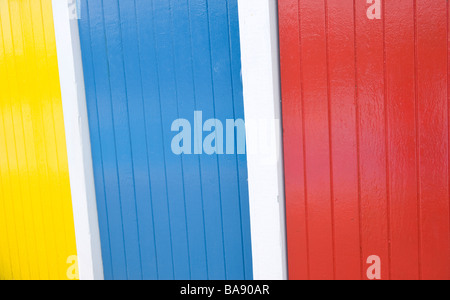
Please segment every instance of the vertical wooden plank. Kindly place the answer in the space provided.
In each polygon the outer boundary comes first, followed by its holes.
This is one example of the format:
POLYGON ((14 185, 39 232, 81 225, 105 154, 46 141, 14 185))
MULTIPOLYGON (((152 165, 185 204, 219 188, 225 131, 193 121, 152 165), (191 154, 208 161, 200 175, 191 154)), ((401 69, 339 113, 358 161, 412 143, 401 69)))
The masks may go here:
MULTIPOLYGON (((24 198, 22 204, 23 213, 26 219, 25 227, 34 229, 27 229, 24 237, 27 247, 27 259, 30 263, 29 264, 30 278, 37 278, 39 272, 37 268, 37 264, 31 263, 36 260, 33 254, 36 251, 35 246, 34 221, 35 218, 32 211, 32 208, 37 199, 30 197, 30 188, 36 187, 35 180, 31 175, 35 169, 33 160, 34 154, 34 142, 32 125, 33 117, 31 111, 34 103, 30 99, 30 90, 35 88, 29 77, 30 73, 33 73, 32 66, 34 61, 32 49, 33 45, 30 35, 32 32, 24 19, 29 19, 30 17, 27 12, 26 1, 21 1, 17 9, 18 17, 18 24, 14 25, 21 29, 21 33, 17 36, 13 31, 13 38, 15 41, 15 52, 23 54, 23 58, 16 60, 17 64, 19 77, 22 79, 22 84, 31 88, 23 92, 23 97, 21 111, 24 146, 23 151, 25 168, 22 177, 26 178, 26 184, 27 188, 23 189, 24 193, 24 198)), ((61 264, 60 259, 57 259, 58 263, 61 264)))
MULTIPOLYGON (((48 69, 47 58, 47 48, 38 45, 46 45, 45 39, 43 17, 41 1, 31 1, 31 7, 32 31, 34 36, 36 63, 37 70, 40 70, 40 76, 34 76, 36 81, 36 86, 40 88, 41 97, 46 100, 34 106, 33 112, 35 121, 33 128, 34 139, 36 147, 36 159, 37 169, 45 174, 44 178, 40 177, 38 184, 42 187, 49 188, 49 168, 46 154, 48 146, 46 146, 46 134, 48 135, 44 127, 44 120, 45 106, 48 107, 49 92, 45 88, 45 83, 50 81, 50 77, 48 69)), ((45 222, 43 211, 46 209, 45 206, 34 209, 35 217, 39 220, 36 229, 39 233, 46 241, 43 245, 40 245, 38 253, 39 257, 45 258, 48 262, 52 252, 47 250, 51 243, 51 233, 47 232, 42 224, 45 222)), ((50 195, 54 195, 56 191, 52 190, 46 194, 42 190, 39 196, 41 200, 50 195)), ((46 271, 42 276, 46 273, 47 277, 51 275, 46 271)), ((63 258, 65 263, 67 258, 63 258)))
MULTIPOLYGON (((4 204, 2 200, 2 206, 0 210, 0 242, 2 246, 0 249, 0 280, 7 280, 8 278, 12 278, 11 261, 10 251, 11 247, 10 248, 9 230, 8 225, 6 221, 6 210, 4 204)), ((2 197, 6 196, 4 192, 5 188, 3 184, 3 179, 0 182, 0 194, 2 197)), ((0 113, 0 130, 3 130, 3 123, 2 116, 0 113)))
MULTIPOLYGON (((0 157, 0 169, 2 193, 1 195, 3 198, 1 202, 2 218, 2 231, 0 239, 1 239, 1 260, 2 264, 1 267, 2 279, 5 280, 15 278, 15 268, 17 268, 16 262, 18 261, 17 254, 17 244, 15 231, 15 227, 12 221, 12 217, 10 213, 11 209, 7 199, 11 194, 11 186, 9 178, 9 170, 6 144, 4 120, 3 118, 4 112, 0 116, 1 121, 0 126, 0 151, 5 154, 0 157)), ((1 105, 2 111, 6 106, 2 98, 1 105)), ((4 47, 0 47, 0 57, 4 58, 2 51, 4 47)), ((1 79, 4 79, 4 74, 3 70, 0 70, 1 79)))
MULTIPOLYGON (((172 30, 178 33, 176 37, 172 36, 173 47, 174 51, 174 70, 176 78, 177 88, 177 101, 178 117, 187 120, 194 125, 194 111, 198 100, 194 83, 194 73, 192 57, 195 51, 192 46, 189 4, 189 0, 169 0, 171 14, 172 30)), ((183 172, 186 210, 186 216, 188 232, 189 258, 191 267, 190 274, 192 280, 208 278, 208 259, 205 238, 206 233, 203 203, 202 173, 200 167, 200 158, 193 155, 182 155, 183 172)))
MULTIPOLYGON (((125 251, 126 255, 127 275, 127 279, 142 279, 142 272, 140 246, 136 205, 136 191, 134 174, 133 155, 130 135, 131 135, 128 105, 127 90, 124 65, 123 43, 120 25, 121 21, 118 2, 114 0, 103 0, 102 5, 105 24, 106 46, 106 53, 108 61, 109 79, 111 94, 112 115, 113 119, 115 140, 116 157, 118 169, 119 193, 123 222, 125 251)), ((131 78, 128 80, 136 80, 136 78, 131 78)))
MULTIPOLYGON (((100 142, 102 154, 102 161, 94 161, 94 165, 98 163, 102 165, 102 170, 104 178, 104 189, 107 200, 107 205, 108 227, 102 229, 101 235, 105 234, 105 230, 109 232, 111 248, 112 270, 112 278, 108 278, 106 273, 105 279, 127 279, 127 270, 125 254, 125 248, 123 236, 123 222, 119 192, 118 168, 116 158, 114 126, 112 114, 111 96, 111 92, 109 80, 109 71, 107 58, 104 53, 106 53, 106 46, 105 25, 101 1, 83 1, 81 5, 88 7, 88 12, 82 20, 90 25, 87 32, 83 31, 80 34, 83 43, 88 34, 91 42, 88 46, 92 52, 92 63, 94 71, 94 77, 93 82, 95 86, 89 93, 95 92, 96 97, 92 101, 96 104, 97 108, 100 136, 100 142)), ((97 198, 102 188, 101 186, 96 186, 97 198)), ((86 81, 86 86, 89 86, 90 82, 86 81)), ((99 176, 97 171, 95 177, 99 176)), ((90 103, 88 107, 92 106, 90 103)))
MULTIPOLYGON (((233 94, 231 67, 231 56, 228 11, 227 5, 229 1, 209 1, 208 6, 210 38, 210 48, 213 68, 212 72, 214 104, 214 117, 219 120, 225 125, 227 119, 234 119, 233 94)), ((237 158, 235 154, 229 154, 225 153, 227 147, 224 147, 224 154, 218 152, 222 212, 226 270, 227 279, 245 279, 244 268, 243 248, 241 214, 240 207, 240 192, 238 188, 237 158)), ((242 101, 242 98, 235 101, 242 101)))
MULTIPOLYGON (((42 96, 42 88, 45 87, 45 82, 39 80, 37 65, 40 60, 37 55, 44 53, 35 51, 36 45, 34 31, 39 30, 39 26, 35 26, 32 22, 31 11, 40 12, 40 4, 38 1, 39 8, 32 7, 30 1, 23 1, 21 7, 21 21, 23 28, 22 32, 23 37, 24 53, 29 58, 26 71, 20 76, 26 80, 29 90, 25 92, 26 94, 25 98, 30 99, 32 98, 31 94, 42 96)), ((41 152, 39 148, 46 150, 46 143, 42 144, 42 139, 41 137, 44 132, 42 128, 42 121, 43 117, 41 108, 42 102, 35 102, 29 101, 25 108, 26 113, 24 119, 24 131, 26 134, 27 145, 26 149, 27 153, 27 162, 29 174, 36 174, 46 169, 41 170, 38 165, 37 154, 41 152)), ((41 228, 42 218, 41 209, 39 204, 43 202, 42 192, 36 197, 31 197, 27 196, 30 202, 27 206, 31 209, 33 228, 32 232, 33 243, 30 254, 30 260, 38 262, 36 268, 33 268, 33 264, 30 265, 32 278, 38 278, 45 274, 47 253, 44 245, 38 241, 36 235, 45 236, 43 228, 41 228)), ((64 268, 67 257, 61 257, 68 251, 64 240, 60 245, 60 249, 57 260, 60 268, 64 268)), ((42 183, 41 176, 29 176, 30 190, 38 190, 42 183)), ((61 216, 62 211, 57 213, 61 216)), ((47 70, 44 66, 43 70, 47 70)), ((52 198, 54 197, 51 192, 52 198)), ((62 224, 61 220, 58 221, 62 224)))
POLYGON ((8 29, 8 40, 5 40, 5 47, 10 48, 11 58, 8 71, 9 74, 14 74, 12 88, 14 100, 10 99, 11 121, 11 126, 9 130, 13 136, 10 141, 14 141, 10 153, 14 151, 15 161, 13 164, 17 177, 16 186, 13 190, 14 194, 20 195, 20 201, 13 198, 14 216, 17 229, 18 239, 19 255, 21 270, 21 277, 25 279, 30 279, 30 268, 28 248, 28 234, 26 230, 29 221, 25 217, 25 207, 29 198, 28 170, 25 143, 25 133, 23 127, 23 106, 28 104, 25 101, 25 93, 20 92, 22 84, 26 85, 26 78, 23 77, 23 72, 26 64, 22 40, 22 29, 20 15, 20 3, 9 0, 5 7, 9 16, 7 20, 9 24, 8 29))
MULTIPOLYGON (((278 27, 278 1, 266 0, 239 0, 229 2, 230 23, 234 23, 233 19, 238 17, 239 21, 239 28, 230 27, 231 35, 233 71, 234 94, 243 94, 246 123, 246 135, 241 129, 242 134, 238 141, 246 138, 248 157, 244 155, 238 156, 241 185, 241 203, 242 211, 250 210, 251 244, 251 252, 252 262, 251 266, 254 280, 286 280, 288 276, 285 194, 284 184, 282 120, 282 106, 281 99, 278 27), (236 1, 238 5, 239 17, 231 10, 236 1), (247 204, 243 201, 248 195, 250 201, 248 209, 243 207, 247 204), (240 80, 239 71, 242 67, 242 80, 240 80), (248 164, 248 170, 244 167, 248 164)), ((236 115, 243 109, 242 104, 235 100, 235 111, 236 115)), ((244 259, 247 260, 244 252, 244 259)), ((246 271, 246 275, 251 273, 246 271)))
MULTIPOLYGON (((224 247, 223 226, 218 164, 218 156, 200 155, 204 204, 206 235, 206 245, 208 260, 208 267, 209 279, 221 279, 226 278, 226 267, 224 247), (216 199, 216 201, 206 201, 206 199, 216 199)), ((213 95, 213 81, 211 68, 213 68, 210 50, 210 41, 209 18, 207 12, 207 1, 201 0, 199 1, 189 1, 191 33, 193 51, 194 79, 194 84, 197 96, 196 110, 202 112, 203 123, 206 119, 214 118, 213 95)), ((194 131, 199 128, 203 127, 202 123, 198 123, 194 125, 194 131)), ((200 140, 197 147, 201 149, 203 141, 200 140)))
MULTIPOLYGON (((384 71, 384 35, 383 16, 381 20, 370 20, 367 16, 368 5, 363 1, 355 1, 356 48, 357 94, 359 128, 360 160, 361 222, 362 238, 361 243, 363 264, 366 270, 366 261, 369 256, 376 255, 380 257, 382 266, 382 279, 389 279, 390 260, 389 251, 389 224, 388 220, 389 208, 387 178, 386 117, 384 71)), ((365 271, 362 277, 366 278, 365 271)))
POLYGON ((155 33, 153 6, 146 0, 136 0, 138 31, 140 40, 141 56, 141 64, 144 101, 144 109, 146 117, 146 125, 148 144, 147 154, 149 159, 149 163, 151 183, 151 190, 155 231, 155 241, 157 257, 159 279, 174 279, 173 249, 169 210, 167 198, 167 173, 165 163, 165 153, 164 136, 161 109, 161 97, 159 85, 159 72, 156 49, 157 47, 155 33))
POLYGON ((183 179, 181 158, 173 153, 170 147, 172 139, 171 132, 171 126, 172 122, 178 119, 178 95, 176 91, 177 83, 174 72, 173 50, 172 33, 176 39, 176 33, 170 31, 171 23, 171 16, 168 1, 153 1, 152 5, 154 13, 155 44, 157 45, 156 52, 160 91, 161 101, 161 114, 163 126, 163 142, 165 146, 165 160, 167 176, 167 188, 170 219, 171 232, 173 248, 174 276, 175 279, 190 279, 190 267, 187 234, 188 230, 186 222, 185 204, 185 189, 183 179))
MULTIPOLYGON (((450 144, 450 5, 448 1, 447 2, 447 41, 448 39, 447 49, 447 97, 449 105, 448 110, 449 108, 449 114, 448 118, 449 122, 449 126, 448 130, 449 136, 449 146, 450 144)), ((450 175, 449 178, 449 199, 448 197, 449 205, 449 231, 450 229, 450 175)), ((449 175, 450 173, 450 150, 449 152, 449 175)), ((450 271, 449 273, 449 278, 450 276, 450 271)))
POLYGON ((421 211, 421 271, 423 279, 449 279, 450 258, 448 250, 450 248, 449 217, 445 212, 449 211, 448 162, 448 101, 447 94, 448 82, 446 77, 448 52, 446 52, 447 45, 447 10, 446 1, 441 0, 435 1, 432 6, 428 1, 417 0, 416 4, 417 40, 417 70, 419 125, 420 193, 421 201, 420 205, 421 211))
POLYGON ((12 223, 10 223, 7 211, 7 201, 10 191, 10 186, 8 172, 9 167, 7 158, 6 141, 3 112, 6 108, 5 98, 9 96, 9 92, 6 85, 8 82, 5 69, 6 61, 4 48, 2 18, 0 13, 0 85, 2 92, 2 97, 0 97, 0 152, 5 154, 0 156, 0 176, 1 196, 4 200, 2 199, 0 208, 1 212, 0 218, 2 218, 0 238, 0 255, 1 267, 0 272, 2 275, 2 279, 13 278, 13 271, 12 264, 14 256, 14 249, 13 240, 14 236, 12 223))
POLYGON ((346 1, 328 0, 327 20, 329 93, 330 109, 330 128, 332 159, 333 189, 334 213, 336 274, 336 279, 361 279, 361 265, 359 215, 359 202, 357 137, 358 127, 356 118, 355 89, 355 68, 354 11, 353 0, 346 1))
POLYGON ((150 198, 150 185, 147 154, 147 143, 145 127, 145 119, 142 90, 141 79, 140 53, 136 17, 136 8, 134 3, 122 2, 118 1, 121 26, 121 31, 122 43, 126 45, 123 49, 125 80, 126 86, 128 115, 134 177, 137 223, 139 231, 138 237, 140 253, 145 254, 141 256, 142 272, 142 279, 157 279, 156 248, 154 244, 154 233, 151 201, 146 200, 150 198))
POLYGON ((310 271, 311 279, 334 279, 334 248, 333 233, 332 176, 330 169, 331 164, 329 120, 327 57, 325 1, 300 1, 300 23, 302 67, 304 113, 305 155, 306 185, 308 202, 309 258, 311 267, 310 271))
POLYGON ((389 184, 391 243, 391 279, 419 279, 418 234, 418 202, 416 164, 416 140, 415 105, 415 68, 414 63, 415 59, 414 28, 414 1, 410 0, 386 2, 384 21, 385 25, 386 45, 386 91, 388 132, 389 178, 389 184))
MULTIPOLYGON (((6 207, 4 201, 1 201, 0 214, 0 245, 2 245, 0 248, 0 280, 5 280, 12 277, 11 262, 11 256, 10 252, 11 250, 9 234, 9 227, 12 225, 8 225, 6 215, 6 207)), ((4 186, 4 181, 2 177, 0 180, 0 196, 4 198, 6 195, 6 186, 4 186)), ((4 128, 3 127, 3 118, 1 113, 0 116, 0 137, 3 137, 4 128)), ((0 163, 0 173, 3 177, 3 160, 0 163)), ((0 151, 4 149, 4 145, 3 138, 0 142, 0 151)), ((0 59, 2 56, 2 47, 0 47, 0 59)), ((0 28, 0 42, 2 39, 2 33, 0 28)), ((0 71, 0 76, 4 74, 0 71)), ((3 75, 0 79, 3 79, 3 75)))
POLYGON ((131 143, 129 123, 129 112, 127 106, 126 81, 125 76, 122 40, 120 25, 121 21, 119 11, 118 2, 113 0, 104 0, 102 6, 105 25, 106 49, 106 57, 108 61, 108 69, 109 81, 111 92, 111 104, 115 141, 116 159, 118 171, 119 193, 120 205, 123 221, 125 256, 128 279, 142 279, 142 269, 140 259, 139 238, 135 199, 136 193, 134 184, 133 155, 131 147, 131 143))
MULTIPOLYGON (((13 194, 18 185, 17 184, 18 176, 14 176, 16 173, 14 167, 17 164, 16 159, 15 150, 14 131, 12 125, 11 102, 14 92, 13 86, 15 82, 14 73, 10 72, 12 59, 14 55, 9 43, 10 37, 9 12, 8 4, 5 0, 0 3, 0 15, 2 34, 2 44, 0 45, 2 49, 2 61, 1 68, 2 76, 4 80, 0 81, 2 85, 2 118, 3 126, 1 146, 3 155, 0 156, 2 169, 2 181, 5 187, 3 204, 5 209, 6 215, 5 221, 12 226, 9 232, 11 249, 10 255, 11 269, 11 278, 21 278, 21 273, 20 256, 17 230, 15 222, 14 205, 14 201, 13 194)), ((18 191, 17 198, 21 197, 19 189, 18 191)))
POLYGON ((302 90, 301 58, 300 16, 298 0, 285 0, 278 3, 279 12, 280 52, 282 101, 284 152, 285 166, 286 219, 287 223, 289 278, 293 280, 309 278, 308 231, 307 204, 305 179, 304 140, 304 128, 302 90))

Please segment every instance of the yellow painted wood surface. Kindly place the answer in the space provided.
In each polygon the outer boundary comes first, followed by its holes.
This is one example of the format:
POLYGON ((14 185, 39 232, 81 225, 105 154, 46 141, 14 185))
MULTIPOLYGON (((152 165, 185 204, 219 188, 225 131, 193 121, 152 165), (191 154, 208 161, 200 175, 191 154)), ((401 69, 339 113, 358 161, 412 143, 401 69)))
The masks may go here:
POLYGON ((75 233, 74 228, 62 107, 51 0, 0 0, 0 279, 67 279, 68 257, 76 255, 75 233))

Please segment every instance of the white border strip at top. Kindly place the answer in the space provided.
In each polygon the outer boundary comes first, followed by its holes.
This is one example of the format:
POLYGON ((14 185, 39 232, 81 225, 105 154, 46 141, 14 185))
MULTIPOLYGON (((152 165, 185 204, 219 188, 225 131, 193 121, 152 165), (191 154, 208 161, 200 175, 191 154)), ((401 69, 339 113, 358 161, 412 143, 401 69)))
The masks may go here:
POLYGON ((75 228, 80 280, 100 280, 104 278, 100 244, 100 240, 93 170, 84 83, 80 43, 77 20, 73 15, 73 0, 52 0, 54 22, 60 80, 66 139, 69 167, 70 181, 75 228))
POLYGON ((247 133, 248 165, 250 208, 254 280, 282 280, 287 278, 286 232, 285 223, 284 176, 282 153, 281 108, 279 65, 277 0, 238 0, 239 14, 244 102, 247 133))

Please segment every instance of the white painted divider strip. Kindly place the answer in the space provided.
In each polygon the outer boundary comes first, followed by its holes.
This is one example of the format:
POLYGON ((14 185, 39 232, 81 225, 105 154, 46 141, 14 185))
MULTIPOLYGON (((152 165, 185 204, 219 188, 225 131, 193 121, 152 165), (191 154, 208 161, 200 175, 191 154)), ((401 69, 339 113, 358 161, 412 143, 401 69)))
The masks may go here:
POLYGON ((248 166, 249 188, 254 280, 278 280, 287 279, 287 265, 284 184, 284 177, 282 152, 281 107, 279 64, 277 0, 238 0, 239 13, 244 104, 247 132, 248 166))
POLYGON ((82 61, 77 19, 73 5, 76 1, 70 0, 52 0, 60 81, 68 157, 72 200, 75 228, 80 280, 104 280, 96 200, 90 139, 86 103, 82 61))

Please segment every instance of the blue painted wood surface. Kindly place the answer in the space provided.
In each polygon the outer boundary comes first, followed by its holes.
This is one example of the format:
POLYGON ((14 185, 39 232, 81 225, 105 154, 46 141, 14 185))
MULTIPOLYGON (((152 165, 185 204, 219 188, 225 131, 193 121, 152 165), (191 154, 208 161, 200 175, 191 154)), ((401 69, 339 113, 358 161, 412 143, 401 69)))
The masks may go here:
POLYGON ((237 0, 81 0, 80 33, 90 129, 105 279, 252 279, 252 265, 246 155, 175 155, 170 148, 175 133, 171 131, 172 122, 179 118, 188 119, 194 128, 194 111, 202 111, 204 120, 214 118, 221 120, 244 118, 242 88, 237 0))

